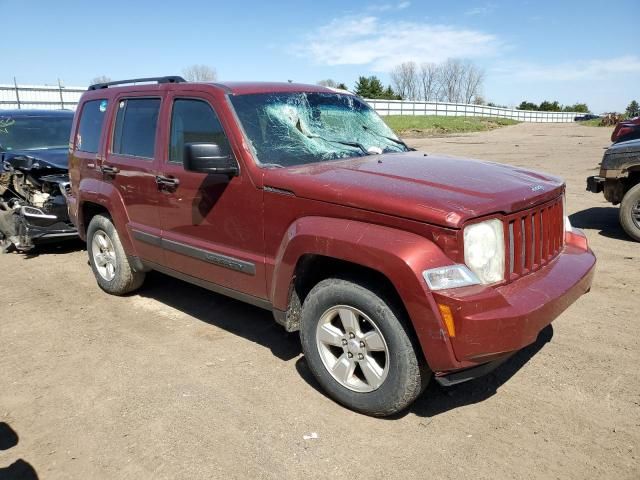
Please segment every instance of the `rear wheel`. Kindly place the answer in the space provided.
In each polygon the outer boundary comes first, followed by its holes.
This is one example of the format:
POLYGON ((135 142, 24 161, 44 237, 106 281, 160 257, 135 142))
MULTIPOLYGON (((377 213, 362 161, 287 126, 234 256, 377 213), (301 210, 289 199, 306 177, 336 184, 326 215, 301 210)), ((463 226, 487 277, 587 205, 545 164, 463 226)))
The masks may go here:
POLYGON ((302 309, 300 334, 305 357, 312 372, 325 390, 333 399, 350 408, 363 413, 376 416, 386 416, 399 412, 411 404, 426 386, 430 373, 418 349, 414 344, 402 314, 385 300, 384 296, 361 284, 336 278, 324 280, 314 287, 305 300, 302 309))
POLYGON ((620 223, 627 234, 636 241, 640 241, 640 184, 639 183, 626 192, 622 200, 619 212, 620 223))
POLYGON ((117 232, 110 218, 101 214, 93 217, 87 231, 87 248, 90 264, 99 286, 108 293, 115 295, 122 295, 132 292, 141 286, 145 277, 145 272, 137 272, 132 269, 121 243, 117 232))

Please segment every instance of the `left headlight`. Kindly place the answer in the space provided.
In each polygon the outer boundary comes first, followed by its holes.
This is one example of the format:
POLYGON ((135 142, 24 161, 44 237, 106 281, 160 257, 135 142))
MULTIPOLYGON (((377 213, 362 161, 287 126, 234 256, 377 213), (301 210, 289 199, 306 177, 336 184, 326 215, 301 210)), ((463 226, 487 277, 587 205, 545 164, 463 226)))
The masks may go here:
POLYGON ((470 225, 464 229, 464 253, 465 263, 469 268, 483 284, 488 284, 498 282, 504 280, 505 258, 505 247, 503 226, 503 222, 499 219, 490 220, 470 225))

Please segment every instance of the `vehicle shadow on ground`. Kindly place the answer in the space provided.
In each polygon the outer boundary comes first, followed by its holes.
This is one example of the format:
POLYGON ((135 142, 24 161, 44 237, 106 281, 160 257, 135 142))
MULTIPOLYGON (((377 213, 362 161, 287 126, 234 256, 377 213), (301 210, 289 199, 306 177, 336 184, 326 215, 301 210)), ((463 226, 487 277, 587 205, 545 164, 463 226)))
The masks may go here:
MULTIPOLYGON (((7 467, 0 467, 0 480, 37 480, 38 476, 34 468, 27 462, 21 459, 18 459, 7 467)), ((0 422, 0 451, 11 449, 18 444, 19 438, 16 432, 5 422, 0 422)))
POLYGON ((619 222, 619 209, 616 207, 592 207, 587 209, 577 212, 569 216, 572 225, 578 228, 583 229, 598 230, 600 235, 613 239, 634 242, 624 231, 619 222))
MULTIPOLYGON (((541 331, 536 341, 532 344, 519 351, 502 364, 495 370, 489 374, 471 381, 449 387, 442 387, 433 379, 425 391, 407 411, 385 418, 391 420, 401 418, 411 413, 421 417, 433 417, 456 408, 481 402, 496 394, 498 389, 513 376, 553 338, 553 329, 550 325, 541 331)), ((296 363, 296 369, 305 381, 319 392, 326 395, 313 376, 303 356, 296 363)))
POLYGON ((273 316, 269 311, 215 293, 205 289, 154 271, 148 274, 144 286, 136 293, 144 297, 151 298, 183 312, 199 320, 227 331, 270 349, 275 356, 284 361, 291 360, 301 353, 299 338, 297 333, 288 333, 279 325, 275 323, 273 316))
POLYGON ((63 254, 84 250, 87 245, 79 239, 75 240, 71 240, 57 243, 50 243, 39 245, 25 253, 16 253, 23 256, 27 260, 39 257, 40 255, 63 254))
POLYGON ((519 351, 488 375, 463 383, 449 387, 441 387, 437 382, 432 381, 424 393, 408 411, 422 417, 432 417, 459 407, 478 403, 487 399, 496 394, 499 388, 511 378, 553 338, 553 327, 550 325, 541 331, 535 342, 519 351))

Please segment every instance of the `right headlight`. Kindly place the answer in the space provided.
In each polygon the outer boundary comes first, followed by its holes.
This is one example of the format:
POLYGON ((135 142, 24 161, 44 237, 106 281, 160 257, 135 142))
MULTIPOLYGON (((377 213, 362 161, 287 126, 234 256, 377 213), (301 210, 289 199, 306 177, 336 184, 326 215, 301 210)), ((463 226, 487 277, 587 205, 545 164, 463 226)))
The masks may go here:
POLYGON ((464 229, 464 255, 465 263, 483 284, 488 284, 498 282, 504 280, 505 260, 505 247, 503 226, 503 222, 498 219, 490 220, 470 225, 464 229))

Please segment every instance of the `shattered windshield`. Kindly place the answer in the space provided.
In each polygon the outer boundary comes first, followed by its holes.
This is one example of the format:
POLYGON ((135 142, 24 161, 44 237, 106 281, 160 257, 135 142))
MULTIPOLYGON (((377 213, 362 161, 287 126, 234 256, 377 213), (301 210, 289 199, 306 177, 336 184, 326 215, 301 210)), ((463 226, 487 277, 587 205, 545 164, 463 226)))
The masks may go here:
POLYGON ((407 147, 370 107, 353 95, 333 93, 288 92, 282 93, 252 94, 229 97, 260 164, 285 167, 374 154, 407 151, 407 147))
POLYGON ((26 150, 52 148, 68 146, 73 115, 63 117, 45 116, 3 116, 0 111, 0 151, 26 150))

